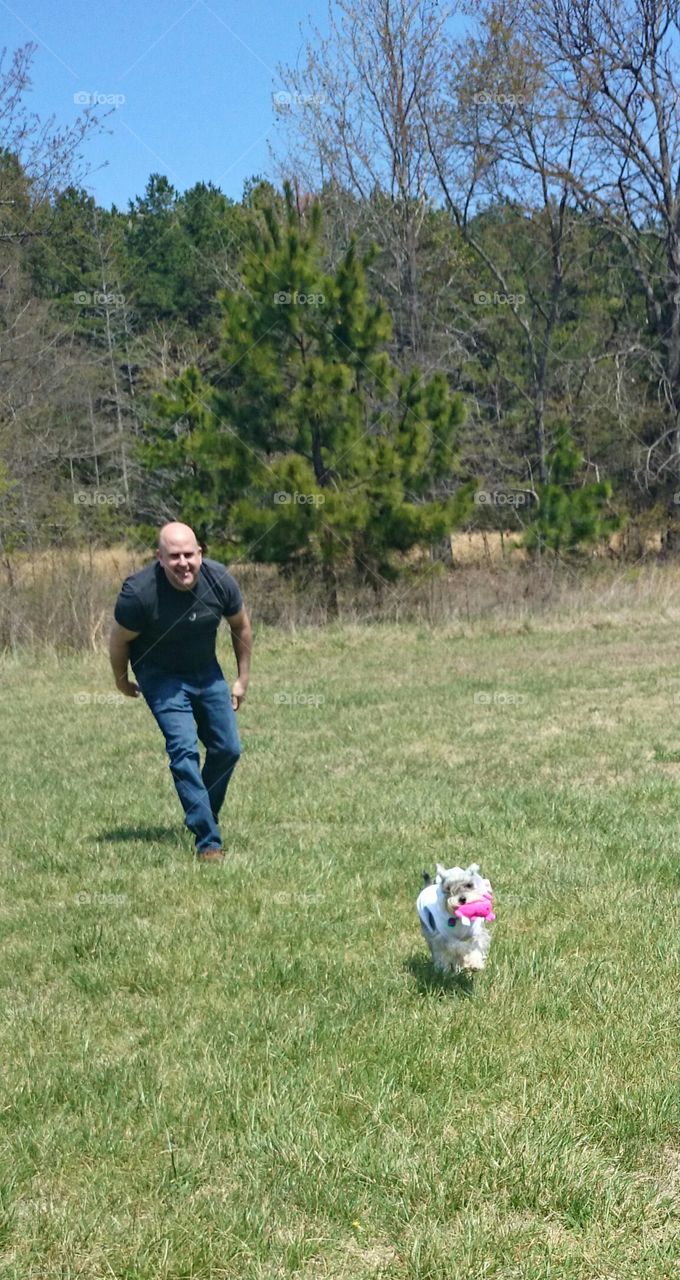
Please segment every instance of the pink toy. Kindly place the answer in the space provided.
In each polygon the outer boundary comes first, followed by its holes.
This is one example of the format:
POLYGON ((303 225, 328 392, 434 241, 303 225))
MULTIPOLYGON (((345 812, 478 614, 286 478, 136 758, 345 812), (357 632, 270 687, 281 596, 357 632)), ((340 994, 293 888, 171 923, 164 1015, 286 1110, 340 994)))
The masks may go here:
POLYGON ((455 924, 456 920, 462 920, 469 921, 475 918, 481 918, 492 921, 496 918, 493 910, 492 897, 491 893, 487 893, 477 900, 459 905, 454 912, 454 918, 449 920, 449 924, 455 924))

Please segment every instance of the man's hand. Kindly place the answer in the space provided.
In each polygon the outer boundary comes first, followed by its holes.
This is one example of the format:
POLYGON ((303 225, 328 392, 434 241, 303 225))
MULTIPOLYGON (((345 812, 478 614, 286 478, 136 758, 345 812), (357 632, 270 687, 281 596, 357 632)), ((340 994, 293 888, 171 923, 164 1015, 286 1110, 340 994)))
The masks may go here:
POLYGON ((240 678, 237 678, 232 685, 231 694, 231 701, 234 711, 238 711, 242 701, 245 699, 247 686, 240 678))
POLYGON ((232 708, 237 711, 245 697, 249 679, 252 642, 252 630, 246 610, 243 606, 236 614, 227 616, 227 620, 230 627, 232 642, 237 664, 238 675, 232 686, 231 693, 232 708))
POLYGON ((116 686, 118 690, 126 696, 135 698, 141 696, 141 691, 139 687, 136 683, 131 681, 126 677, 116 680, 116 686))
POLYGON ((109 649, 111 665, 117 689, 126 696, 135 698, 140 696, 141 692, 138 685, 128 679, 128 669, 130 644, 139 634, 123 627, 114 620, 110 636, 109 649))

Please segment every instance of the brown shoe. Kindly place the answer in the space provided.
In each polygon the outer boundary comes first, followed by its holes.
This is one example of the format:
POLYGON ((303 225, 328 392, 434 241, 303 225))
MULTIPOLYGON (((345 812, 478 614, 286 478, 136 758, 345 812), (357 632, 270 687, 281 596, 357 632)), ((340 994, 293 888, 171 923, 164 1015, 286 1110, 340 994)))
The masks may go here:
POLYGON ((222 849, 218 848, 212 848, 196 854, 196 860, 201 863, 216 862, 224 862, 224 853, 222 849))

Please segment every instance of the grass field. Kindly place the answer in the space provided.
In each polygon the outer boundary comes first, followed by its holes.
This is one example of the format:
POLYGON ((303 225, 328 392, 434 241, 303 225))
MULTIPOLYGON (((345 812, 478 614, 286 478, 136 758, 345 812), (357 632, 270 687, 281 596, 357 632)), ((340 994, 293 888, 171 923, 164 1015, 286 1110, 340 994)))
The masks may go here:
POLYGON ((483 1278, 642 1280, 680 1276, 680 861, 680 630, 649 615, 627 625, 519 631, 394 627, 259 634, 251 696, 240 718, 245 751, 224 813, 229 859, 224 867, 195 867, 155 725, 143 704, 115 700, 104 657, 8 661, 0 682, 6 751, 2 791, 2 1055, 0 1277, 15 1280, 263 1280, 276 1277, 424 1280, 483 1278), (471 984, 433 981, 414 906, 423 867, 478 860, 495 885, 497 919, 488 969, 471 984))

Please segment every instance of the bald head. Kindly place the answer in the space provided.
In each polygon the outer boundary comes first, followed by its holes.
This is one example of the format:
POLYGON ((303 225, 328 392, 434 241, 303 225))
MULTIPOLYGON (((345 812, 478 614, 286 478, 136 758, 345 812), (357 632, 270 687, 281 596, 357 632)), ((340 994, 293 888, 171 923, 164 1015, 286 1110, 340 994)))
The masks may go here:
POLYGON ((202 561, 202 554, 194 531, 186 524, 179 522, 168 522, 159 531, 158 558, 169 582, 177 590, 188 591, 194 586, 199 574, 202 561))
POLYGON ((181 522, 168 522, 159 530, 159 550, 167 547, 171 544, 178 540, 186 541, 190 541, 197 550, 198 548, 198 541, 194 532, 191 527, 181 522))

